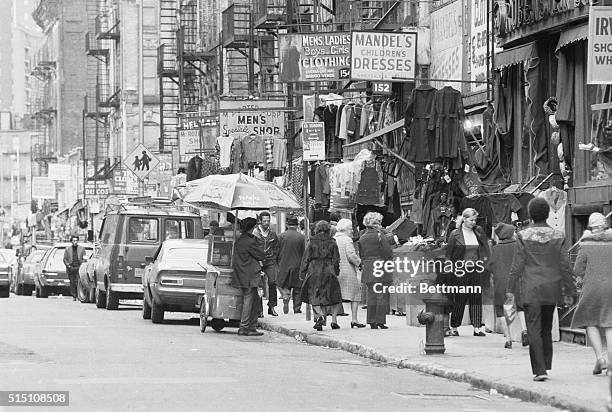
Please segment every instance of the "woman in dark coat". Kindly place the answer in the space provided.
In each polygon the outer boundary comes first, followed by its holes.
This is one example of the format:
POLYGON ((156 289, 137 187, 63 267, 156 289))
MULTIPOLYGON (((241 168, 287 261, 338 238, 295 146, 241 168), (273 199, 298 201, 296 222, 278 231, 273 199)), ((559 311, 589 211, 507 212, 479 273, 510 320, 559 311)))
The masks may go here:
POLYGON ((383 216, 375 212, 370 212, 365 215, 363 223, 366 228, 358 241, 359 251, 363 263, 362 280, 366 285, 367 291, 367 323, 374 329, 387 329, 386 322, 386 316, 389 311, 389 297, 388 286, 392 285, 393 281, 393 273, 384 272, 381 276, 375 276, 374 271, 374 261, 386 261, 392 259, 392 249, 385 236, 381 233, 383 216))
POLYGON ((315 316, 315 329, 321 331, 324 324, 326 314, 331 312, 332 318, 331 329, 339 329, 337 318, 342 301, 340 285, 338 280, 340 260, 338 248, 336 242, 330 235, 330 224, 325 221, 320 221, 315 224, 314 236, 310 239, 303 256, 300 273, 304 280, 301 293, 302 301, 312 305, 315 316))
POLYGON ((589 226, 591 230, 584 233, 580 240, 580 247, 574 268, 574 272, 576 276, 584 277, 583 289, 572 322, 572 328, 586 328, 588 337, 596 356, 596 363, 592 374, 599 374, 612 364, 612 274, 610 270, 612 263, 612 229, 608 229, 605 216, 600 213, 592 213, 589 219, 589 226), (606 335, 609 364, 603 356, 602 343, 600 328, 604 330, 606 335))

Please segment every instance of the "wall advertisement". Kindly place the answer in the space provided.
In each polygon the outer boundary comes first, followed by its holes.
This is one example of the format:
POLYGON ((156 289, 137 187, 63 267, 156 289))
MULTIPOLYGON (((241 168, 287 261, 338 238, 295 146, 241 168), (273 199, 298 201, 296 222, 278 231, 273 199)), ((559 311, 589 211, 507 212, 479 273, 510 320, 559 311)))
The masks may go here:
POLYGON ((331 81, 348 80, 350 71, 351 34, 346 32, 332 32, 328 33, 296 34, 279 35, 280 57, 280 79, 284 82, 331 81))
POLYGON ((353 31, 351 42, 351 80, 390 81, 413 80, 416 76, 417 32, 383 32, 353 31))
MULTIPOLYGON (((470 0, 471 4, 470 19, 470 28, 469 49, 468 53, 470 70, 470 80, 473 81, 483 82, 487 81, 487 45, 488 41, 487 36, 487 0, 470 0)), ((470 88, 471 93, 487 91, 487 83, 471 83, 470 88)))
POLYGON ((220 103, 220 113, 219 117, 220 131, 221 135, 239 138, 253 134, 259 136, 269 138, 280 138, 284 137, 285 129, 285 115, 284 111, 274 110, 267 110, 286 106, 284 101, 263 100, 251 101, 236 101, 222 100, 220 103))
POLYGON ((179 144, 179 162, 185 163, 196 154, 208 151, 214 151, 216 146, 216 140, 218 136, 218 122, 216 117, 204 116, 195 113, 194 116, 182 117, 179 118, 178 132, 179 144))
MULTIPOLYGON (((445 5, 431 13, 431 64, 430 77, 434 79, 455 80, 463 80, 463 19, 462 0, 456 0, 445 5)), ((461 89, 460 83, 440 81, 431 83, 436 87, 441 87, 447 85, 451 86, 457 89, 461 89)))
POLYGON ((608 6, 591 6, 589 14, 588 59, 587 68, 587 84, 608 84, 612 83, 612 7, 608 6))

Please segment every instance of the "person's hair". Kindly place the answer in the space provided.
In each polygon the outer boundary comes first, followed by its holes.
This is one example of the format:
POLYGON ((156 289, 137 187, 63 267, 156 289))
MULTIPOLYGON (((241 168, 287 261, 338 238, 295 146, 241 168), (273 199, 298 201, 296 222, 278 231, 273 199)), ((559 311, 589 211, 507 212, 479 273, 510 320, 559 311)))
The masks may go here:
POLYGON ((297 226, 298 224, 298 220, 296 217, 292 216, 291 216, 287 218, 286 223, 287 226, 297 226))
POLYGON ((186 173, 186 169, 184 167, 180 167, 179 169, 178 167, 178 174, 185 173, 186 173))
POLYGON ((457 219, 457 227, 461 227, 465 219, 467 219, 476 216, 476 218, 479 214, 475 209, 471 208, 466 208, 457 219))
POLYGON ((260 222, 261 221, 263 220, 263 217, 270 217, 270 213, 266 211, 264 211, 260 213, 258 217, 260 222))
POLYGON ((336 230, 337 232, 341 232, 347 234, 353 229, 353 225, 351 220, 343 218, 339 220, 336 226, 336 230))
POLYGON ((76 239, 78 242, 79 238, 79 237, 75 235, 72 235, 70 238, 70 240, 71 242, 76 239))
POLYGON ((257 225, 257 220, 253 218, 249 217, 240 222, 240 228, 243 233, 249 232, 251 230, 257 225))
POLYGON ((217 227, 218 229, 219 225, 219 222, 215 220, 211 220, 209 223, 209 227, 217 227))
POLYGON ((363 221, 363 225, 368 228, 373 228, 377 226, 382 224, 383 217, 380 213, 374 212, 369 212, 364 216, 363 221))
POLYGON ((529 215, 532 220, 537 223, 545 222, 549 216, 550 208, 549 204, 545 199, 541 198, 535 198, 530 201, 528 205, 528 209, 529 215))
POLYGON ((335 222, 339 222, 341 220, 341 216, 340 213, 334 212, 332 213, 330 213, 330 222, 335 221, 335 222))
POLYGON ((316 234, 321 233, 325 233, 329 234, 331 229, 330 225, 327 221, 321 220, 315 224, 314 233, 316 234))

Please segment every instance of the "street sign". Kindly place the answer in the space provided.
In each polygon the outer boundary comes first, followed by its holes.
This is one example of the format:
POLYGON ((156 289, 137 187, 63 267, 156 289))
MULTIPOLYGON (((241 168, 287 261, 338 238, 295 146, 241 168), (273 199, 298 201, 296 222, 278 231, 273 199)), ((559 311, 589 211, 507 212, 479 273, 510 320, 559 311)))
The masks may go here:
POLYGON ((302 127, 303 151, 303 161, 312 161, 325 160, 325 131, 323 122, 303 122, 302 127))
POLYGON ((150 151, 144 145, 140 144, 130 153, 126 159, 123 159, 123 164, 137 176, 142 181, 159 163, 159 159, 150 151))

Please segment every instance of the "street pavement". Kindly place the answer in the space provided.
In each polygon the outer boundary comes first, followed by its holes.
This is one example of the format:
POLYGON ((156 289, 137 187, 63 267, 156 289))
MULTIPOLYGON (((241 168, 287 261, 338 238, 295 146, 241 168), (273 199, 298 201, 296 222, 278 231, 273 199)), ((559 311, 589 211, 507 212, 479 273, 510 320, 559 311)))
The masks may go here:
MULTIPOLYGON (((342 349, 348 352, 394 364, 401 368, 406 368, 463 382, 468 382, 478 387, 530 401, 535 401, 574 411, 603 411, 608 400, 609 382, 605 374, 595 376, 591 374, 595 361, 592 348, 563 342, 554 343, 553 369, 549 373, 550 379, 545 382, 533 382, 528 348, 514 341, 512 350, 504 349, 505 339, 502 334, 489 334, 485 337, 474 337, 471 325, 459 328, 460 336, 445 338, 446 353, 442 355, 428 355, 424 354, 425 336, 425 327, 407 326, 406 317, 388 316, 388 330, 350 329, 350 316, 338 318, 341 329, 332 331, 329 325, 331 318, 327 317, 327 325, 321 333, 312 329, 313 321, 305 321, 305 314, 282 314, 282 301, 277 308, 278 317, 267 316, 259 321, 265 329, 282 333, 312 344, 342 349)), ((366 311, 360 309, 358 319, 365 324, 366 311)), ((345 312, 350 314, 350 308, 345 303, 345 312)))
MULTIPOLYGON (((552 411, 552 408, 505 397, 474 388, 470 385, 383 364, 338 350, 308 345, 286 336, 271 332, 256 338, 237 336, 236 329, 225 329, 221 334, 208 329, 205 334, 200 333, 197 320, 191 314, 167 313, 164 324, 156 325, 142 319, 139 304, 121 305, 119 311, 106 311, 62 297, 43 299, 11 295, 9 299, 0 299, 0 390, 70 390, 70 406, 51 409, 61 411, 294 411, 552 411)), ((48 410, 52 408, 0 408, 0 410, 48 410)), ((364 336, 374 331, 362 330, 364 336)))

